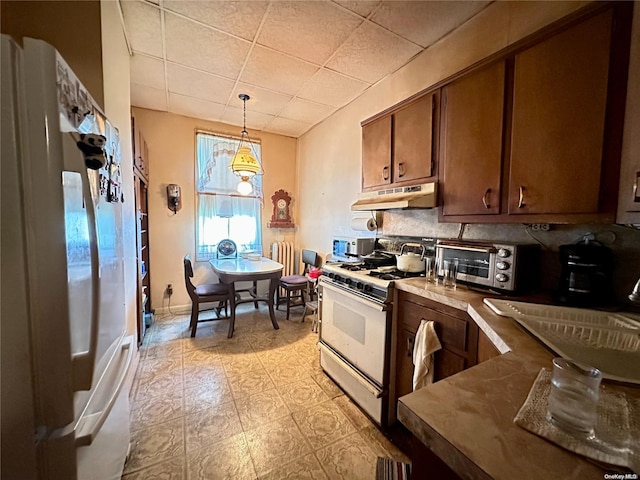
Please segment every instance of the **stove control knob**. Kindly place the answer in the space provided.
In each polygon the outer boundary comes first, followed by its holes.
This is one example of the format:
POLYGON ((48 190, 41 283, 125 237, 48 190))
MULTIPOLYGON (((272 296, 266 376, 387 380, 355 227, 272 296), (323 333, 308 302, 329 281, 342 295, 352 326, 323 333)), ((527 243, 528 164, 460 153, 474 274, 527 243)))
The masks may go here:
POLYGON ((354 287, 358 290, 363 290, 364 284, 361 282, 356 282, 354 285, 354 287))
POLYGON ((501 248, 500 248, 497 253, 498 257, 502 258, 506 258, 510 256, 511 255, 511 251, 509 249, 501 248))
POLYGON ((370 285, 364 285, 363 291, 366 292, 371 292, 372 290, 372 286, 370 285))
POLYGON ((508 270, 510 267, 510 263, 505 261, 500 261, 496 263, 496 268, 500 270, 508 270))
POLYGON ((509 276, 506 274, 502 273, 498 273, 496 276, 496 280, 502 283, 506 282, 509 280, 509 276))
POLYGON ((352 279, 348 278, 347 277, 344 281, 345 284, 347 285, 351 285, 352 283, 352 279))

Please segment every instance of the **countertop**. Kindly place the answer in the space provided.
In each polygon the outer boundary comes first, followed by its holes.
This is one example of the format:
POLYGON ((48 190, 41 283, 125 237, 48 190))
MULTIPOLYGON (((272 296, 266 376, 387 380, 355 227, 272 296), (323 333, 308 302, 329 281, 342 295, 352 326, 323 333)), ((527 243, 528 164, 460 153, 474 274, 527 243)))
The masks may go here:
MULTIPOLYGON (((541 368, 550 368, 554 355, 541 344, 517 326, 514 320, 497 315, 482 302, 485 297, 500 298, 496 295, 477 293, 460 284, 456 290, 450 290, 438 285, 427 284, 423 277, 394 282, 396 289, 418 295, 467 312, 498 349, 501 355, 400 398, 398 405, 398 419, 416 436, 463 478, 476 479, 603 479, 604 473, 612 472, 527 431, 513 423, 513 419, 526 399, 532 385, 541 368)), ((623 390, 625 394, 640 397, 640 388, 604 382, 602 388, 623 390)))

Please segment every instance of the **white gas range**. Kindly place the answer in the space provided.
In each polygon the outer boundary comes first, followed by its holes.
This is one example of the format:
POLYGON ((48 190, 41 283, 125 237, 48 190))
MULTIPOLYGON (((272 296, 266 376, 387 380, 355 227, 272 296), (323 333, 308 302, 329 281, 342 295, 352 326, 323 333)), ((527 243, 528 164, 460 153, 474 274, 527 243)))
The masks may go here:
POLYGON ((421 274, 409 274, 385 267, 371 268, 363 264, 326 264, 320 277, 321 307, 320 349, 322 369, 375 421, 384 428, 395 420, 395 400, 392 396, 393 387, 391 351, 393 281, 410 276, 417 276, 421 274))

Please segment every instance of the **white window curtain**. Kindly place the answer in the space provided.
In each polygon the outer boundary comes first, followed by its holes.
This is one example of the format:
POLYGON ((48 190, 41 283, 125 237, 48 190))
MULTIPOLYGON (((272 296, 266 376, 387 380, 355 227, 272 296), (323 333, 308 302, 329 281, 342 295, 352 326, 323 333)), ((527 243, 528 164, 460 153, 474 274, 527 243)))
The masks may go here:
MULTIPOLYGON (((262 252, 261 212, 263 201, 261 176, 253 177, 252 182, 254 190, 250 196, 242 196, 236 192, 240 179, 227 167, 238 146, 240 140, 199 132, 196 135, 196 156, 197 166, 196 173, 197 203, 196 236, 196 259, 202 261, 215 258, 217 246, 220 241, 227 238, 235 241, 239 252, 262 252)), ((261 153, 260 144, 254 142, 251 146, 253 153, 261 163, 261 153)))

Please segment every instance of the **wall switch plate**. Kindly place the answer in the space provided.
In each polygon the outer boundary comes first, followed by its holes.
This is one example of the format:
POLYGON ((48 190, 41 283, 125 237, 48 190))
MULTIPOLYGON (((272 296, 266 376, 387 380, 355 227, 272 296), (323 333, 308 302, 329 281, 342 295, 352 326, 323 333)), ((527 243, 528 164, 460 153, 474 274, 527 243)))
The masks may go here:
POLYGON ((531 230, 534 231, 549 231, 550 229, 550 224, 531 224, 531 230))

